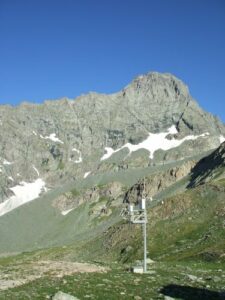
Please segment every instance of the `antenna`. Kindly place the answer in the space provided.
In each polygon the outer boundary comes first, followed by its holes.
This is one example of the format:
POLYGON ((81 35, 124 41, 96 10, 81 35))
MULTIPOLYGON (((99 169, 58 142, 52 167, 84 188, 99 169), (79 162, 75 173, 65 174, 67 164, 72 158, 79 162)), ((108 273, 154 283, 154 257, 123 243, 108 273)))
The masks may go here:
POLYGON ((142 194, 142 198, 145 198, 146 197, 145 184, 145 176, 144 178, 143 189, 142 194))

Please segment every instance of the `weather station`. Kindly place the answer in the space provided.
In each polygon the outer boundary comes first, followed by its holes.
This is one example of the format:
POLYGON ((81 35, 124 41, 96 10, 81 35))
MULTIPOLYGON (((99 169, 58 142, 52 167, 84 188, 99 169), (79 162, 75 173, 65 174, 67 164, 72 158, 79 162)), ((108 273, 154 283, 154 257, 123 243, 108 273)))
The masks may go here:
POLYGON ((125 208, 121 211, 121 216, 128 221, 133 224, 138 224, 142 225, 143 231, 143 247, 144 247, 143 251, 144 255, 143 260, 143 266, 133 266, 131 270, 135 273, 147 273, 147 222, 148 222, 147 218, 146 201, 145 192, 144 192, 141 199, 137 205, 130 204, 125 208))

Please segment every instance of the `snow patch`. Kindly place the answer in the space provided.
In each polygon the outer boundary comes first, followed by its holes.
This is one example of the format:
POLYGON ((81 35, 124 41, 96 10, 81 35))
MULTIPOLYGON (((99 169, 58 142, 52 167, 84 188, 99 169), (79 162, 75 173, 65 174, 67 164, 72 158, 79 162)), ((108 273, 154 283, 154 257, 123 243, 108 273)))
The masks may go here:
POLYGON ((78 149, 74 148, 71 150, 74 151, 78 153, 79 155, 79 156, 78 160, 72 161, 75 163, 81 163, 82 161, 82 157, 81 153, 78 149))
POLYGON ((10 176, 8 176, 8 179, 12 181, 14 181, 14 179, 10 176))
POLYGON ((149 158, 153 159, 154 155, 155 152, 160 149, 163 150, 167 150, 180 146, 184 141, 189 140, 195 140, 199 138, 200 137, 204 137, 208 135, 209 135, 209 133, 205 133, 196 136, 192 135, 187 136, 180 140, 176 140, 175 138, 169 139, 165 138, 169 134, 176 134, 177 132, 175 125, 173 125, 165 132, 155 134, 153 133, 149 133, 149 135, 146 140, 136 145, 129 143, 126 144, 120 148, 116 150, 113 149, 109 147, 105 147, 106 154, 102 155, 101 161, 102 161, 109 158, 113 154, 125 148, 128 148, 130 154, 140 149, 145 149, 149 151, 150 153, 149 158))
POLYGON ((0 216, 1 216, 20 206, 37 198, 43 190, 45 186, 45 182, 40 178, 35 181, 31 183, 23 182, 22 182, 18 185, 11 188, 9 189, 15 194, 12 196, 4 202, 0 204, 0 216))
POLYGON ((219 140, 220 138, 220 144, 221 144, 225 141, 225 137, 221 135, 220 134, 219 140))
POLYGON ((73 210, 75 209, 73 207, 72 209, 66 210, 61 212, 62 215, 66 215, 73 210))
POLYGON ((117 152, 123 148, 123 147, 116 150, 112 149, 114 148, 109 147, 105 147, 105 149, 106 153, 102 156, 101 160, 105 160, 109 158, 113 153, 117 152))
POLYGON ((90 176, 88 175, 92 172, 90 171, 89 171, 85 173, 83 177, 84 178, 86 178, 88 176, 90 176))
POLYGON ((178 133, 178 132, 175 125, 172 125, 168 130, 169 135, 170 134, 174 134, 178 133))
POLYGON ((3 161, 4 166, 5 165, 12 165, 14 163, 7 161, 5 158, 3 161))
POLYGON ((56 137, 56 133, 54 133, 50 134, 50 135, 45 137, 41 135, 39 136, 43 139, 47 139, 51 140, 55 142, 60 142, 58 143, 64 144, 64 142, 60 140, 60 139, 56 137))
POLYGON ((55 142, 58 142, 64 144, 63 140, 62 142, 59 138, 57 138, 55 133, 52 133, 52 135, 51 133, 49 137, 45 137, 55 142))
POLYGON ((40 174, 37 168, 33 165, 32 164, 33 169, 34 169, 38 176, 40 176, 40 174))
POLYGON ((36 136, 37 136, 37 133, 34 131, 31 132, 36 136))

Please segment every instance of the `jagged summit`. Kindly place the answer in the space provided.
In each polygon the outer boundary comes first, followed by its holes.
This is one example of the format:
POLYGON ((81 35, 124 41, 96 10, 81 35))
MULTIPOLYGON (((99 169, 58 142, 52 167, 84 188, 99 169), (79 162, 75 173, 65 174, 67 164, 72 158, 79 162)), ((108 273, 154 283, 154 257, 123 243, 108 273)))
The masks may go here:
MULTIPOLYGON (((182 93, 186 96, 190 95, 189 94, 189 90, 187 85, 186 85, 179 79, 171 73, 160 73, 155 71, 153 72, 147 72, 149 73, 139 75, 136 77, 126 86, 120 91, 111 94, 99 93, 95 91, 91 91, 85 94, 82 94, 74 98, 63 97, 54 99, 46 99, 43 103, 47 105, 69 103, 79 100, 85 101, 86 98, 94 99, 95 97, 108 96, 117 96, 129 89, 134 89, 138 90, 142 89, 144 90, 145 88, 149 90, 154 89, 157 85, 159 89, 161 88, 166 89, 166 86, 169 90, 172 86, 172 90, 174 88, 176 93, 182 93)), ((28 100, 24 100, 18 105, 12 105, 8 104, 0 105, 6 107, 15 108, 23 106, 38 106, 42 104, 36 103, 28 100)))
POLYGON ((171 97, 172 98, 177 101, 186 101, 190 99, 189 91, 188 87, 180 80, 172 74, 166 73, 151 72, 144 75, 141 75, 135 78, 129 85, 124 88, 124 93, 128 92, 132 93, 133 92, 140 94, 149 95, 152 101, 153 102, 157 101, 158 97, 164 98, 165 101, 171 101, 171 97))
POLYGON ((141 84, 150 86, 157 82, 158 85, 163 84, 161 85, 173 86, 177 91, 177 88, 179 88, 188 95, 189 91, 188 86, 183 83, 182 81, 172 74, 170 73, 148 72, 148 73, 137 76, 127 87, 128 87, 134 84, 134 85, 138 83, 141 84))

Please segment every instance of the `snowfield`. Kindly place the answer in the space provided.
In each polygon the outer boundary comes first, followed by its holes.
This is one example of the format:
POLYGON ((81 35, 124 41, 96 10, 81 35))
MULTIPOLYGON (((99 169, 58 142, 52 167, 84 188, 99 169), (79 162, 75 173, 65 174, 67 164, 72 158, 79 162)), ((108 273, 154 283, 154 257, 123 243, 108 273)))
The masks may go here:
POLYGON ((205 133, 196 136, 192 135, 187 136, 180 140, 174 139, 176 138, 171 139, 167 139, 166 136, 169 134, 174 134, 178 133, 176 128, 174 124, 165 132, 155 134, 153 133, 149 133, 149 135, 146 140, 136 145, 129 143, 126 144, 120 148, 116 150, 113 150, 115 149, 109 147, 105 147, 106 152, 101 158, 102 161, 109 158, 110 157, 115 153, 125 148, 128 148, 130 154, 140 149, 144 149, 148 150, 150 154, 149 158, 153 159, 155 151, 159 150, 159 149, 163 150, 167 150, 180 146, 184 141, 189 140, 195 140, 199 138, 200 137, 204 137, 208 135, 209 135, 209 133, 205 133))
POLYGON ((39 196, 41 192, 45 190, 45 182, 40 178, 35 181, 31 183, 23 182, 22 182, 18 185, 11 188, 9 189, 15 194, 12 196, 4 202, 0 204, 0 216, 1 216, 22 205, 35 199, 39 196))

